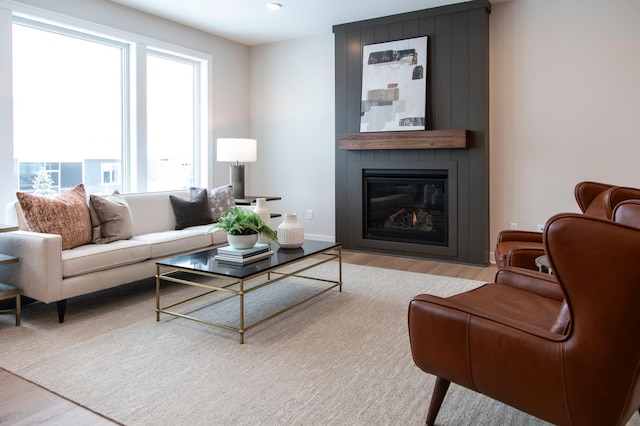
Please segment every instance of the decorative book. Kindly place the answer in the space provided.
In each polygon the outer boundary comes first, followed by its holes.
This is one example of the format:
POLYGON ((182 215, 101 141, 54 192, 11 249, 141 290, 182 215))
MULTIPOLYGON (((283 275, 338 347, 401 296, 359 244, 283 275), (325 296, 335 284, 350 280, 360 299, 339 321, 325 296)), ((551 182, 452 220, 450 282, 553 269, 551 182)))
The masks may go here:
POLYGON ((254 255, 266 252, 271 250, 270 246, 267 244, 256 243, 253 247, 246 249, 238 249, 228 246, 221 247, 217 249, 217 255, 223 255, 227 257, 242 258, 250 257, 254 255))
POLYGON ((251 254, 247 256, 238 256, 222 254, 218 254, 214 256, 214 259, 219 262, 224 263, 236 265, 243 265, 258 261, 269 257, 273 255, 273 252, 269 246, 266 250, 251 254))

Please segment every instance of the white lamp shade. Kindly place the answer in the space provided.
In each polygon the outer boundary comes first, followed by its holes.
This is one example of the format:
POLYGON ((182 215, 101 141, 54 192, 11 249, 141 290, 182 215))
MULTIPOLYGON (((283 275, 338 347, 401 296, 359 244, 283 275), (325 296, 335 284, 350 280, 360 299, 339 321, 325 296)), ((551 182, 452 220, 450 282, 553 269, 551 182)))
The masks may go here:
POLYGON ((217 141, 217 161, 224 162, 257 162, 257 140, 253 139, 235 138, 219 138, 217 141))

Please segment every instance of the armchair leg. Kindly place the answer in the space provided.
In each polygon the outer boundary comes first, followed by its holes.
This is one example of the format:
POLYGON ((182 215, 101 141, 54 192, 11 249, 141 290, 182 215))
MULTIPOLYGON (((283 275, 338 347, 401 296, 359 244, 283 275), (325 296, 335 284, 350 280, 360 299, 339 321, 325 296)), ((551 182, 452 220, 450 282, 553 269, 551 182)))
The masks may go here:
POLYGON ((425 422, 427 426, 433 426, 449 387, 450 381, 437 377, 434 387, 429 408, 427 415, 426 422, 425 422))

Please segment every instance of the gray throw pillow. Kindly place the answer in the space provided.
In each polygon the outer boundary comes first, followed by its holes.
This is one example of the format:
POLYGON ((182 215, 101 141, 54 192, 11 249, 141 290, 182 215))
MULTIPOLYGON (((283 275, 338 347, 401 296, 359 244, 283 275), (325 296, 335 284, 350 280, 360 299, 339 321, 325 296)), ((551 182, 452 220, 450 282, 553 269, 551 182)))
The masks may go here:
POLYGON ((93 230, 93 242, 99 244, 107 243, 118 240, 125 240, 133 237, 133 219, 128 205, 124 197, 116 190, 110 196, 106 197, 95 195, 90 195, 89 209, 93 230))
POLYGON ((189 200, 171 195, 169 195, 176 219, 176 230, 180 230, 192 226, 210 224, 214 222, 212 212, 210 208, 206 190, 202 190, 189 200))
MULTIPOLYGON (((209 205, 211 209, 213 217, 213 221, 217 222, 223 212, 232 209, 235 205, 235 201, 233 197, 233 191, 231 185, 223 186, 211 189, 207 189, 207 196, 209 200, 209 205)), ((203 188, 191 187, 190 192, 192 198, 201 191, 203 190, 203 188)))

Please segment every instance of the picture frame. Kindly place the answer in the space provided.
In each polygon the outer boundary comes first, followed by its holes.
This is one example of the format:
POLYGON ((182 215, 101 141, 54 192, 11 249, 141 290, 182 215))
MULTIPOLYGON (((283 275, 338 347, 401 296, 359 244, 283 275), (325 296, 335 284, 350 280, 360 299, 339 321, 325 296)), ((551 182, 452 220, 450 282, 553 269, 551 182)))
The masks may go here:
POLYGON ((426 130, 426 93, 428 36, 412 38, 363 46, 361 113, 360 132, 405 131, 426 130))

